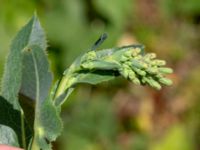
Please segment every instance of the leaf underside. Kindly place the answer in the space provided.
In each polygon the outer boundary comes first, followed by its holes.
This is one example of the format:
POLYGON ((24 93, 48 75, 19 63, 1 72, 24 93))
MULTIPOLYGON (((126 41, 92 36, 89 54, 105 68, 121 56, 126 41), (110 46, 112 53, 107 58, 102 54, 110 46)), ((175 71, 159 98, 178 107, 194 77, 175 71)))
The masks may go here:
POLYGON ((49 143, 57 137, 60 133, 61 128, 62 125, 58 115, 57 111, 48 95, 52 80, 52 76, 49 70, 49 66, 45 50, 46 50, 46 40, 44 32, 40 25, 39 21, 35 15, 19 32, 14 39, 11 45, 10 53, 9 53, 5 67, 2 83, 2 87, 0 101, 1 112, 0 119, 0 142, 8 145, 24 147, 25 148, 30 144, 28 149, 32 149, 33 144, 37 148, 46 150, 46 147, 51 147, 49 143), (8 137, 9 134, 9 140, 5 141, 2 137, 8 137), (29 143, 31 138, 35 142, 34 144, 29 143), (4 132, 1 130, 6 128, 8 132, 4 132), (33 138, 33 133, 36 133, 34 137, 33 138), (9 119, 5 120, 7 116, 9 119), (40 132, 37 130, 40 129, 40 132))

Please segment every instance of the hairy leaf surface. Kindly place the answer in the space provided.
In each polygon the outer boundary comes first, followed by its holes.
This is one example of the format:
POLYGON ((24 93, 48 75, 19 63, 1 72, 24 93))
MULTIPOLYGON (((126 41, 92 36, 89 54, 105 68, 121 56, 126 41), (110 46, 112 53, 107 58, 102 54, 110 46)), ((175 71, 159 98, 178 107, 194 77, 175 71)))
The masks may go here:
MULTIPOLYGON (((11 126, 10 126, 17 134, 18 139, 21 146, 23 145, 25 147, 26 143, 25 142, 25 130, 29 128, 24 124, 24 119, 23 112, 19 103, 19 101, 18 97, 21 86, 22 81, 23 59, 23 51, 28 45, 32 45, 35 44, 45 49, 46 47, 46 41, 44 35, 44 33, 36 16, 34 16, 18 33, 12 42, 10 50, 5 67, 5 70, 3 76, 1 93, 2 95, 13 110, 20 112, 21 113, 11 113, 9 121, 11 126), (12 126, 13 122, 16 122, 15 126, 12 126)), ((3 132, 2 135, 3 137, 3 132)), ((14 136, 13 139, 15 138, 14 136)))
POLYGON ((53 104, 52 100, 49 98, 48 94, 49 92, 52 79, 52 75, 49 71, 49 66, 47 58, 44 50, 39 47, 35 45, 33 45, 28 47, 28 48, 24 53, 24 64, 26 69, 27 67, 29 71, 25 73, 25 76, 31 78, 24 81, 26 81, 24 87, 28 86, 29 84, 34 86, 33 87, 33 94, 35 101, 35 110, 34 131, 33 148, 38 149, 42 149, 46 150, 51 148, 49 141, 50 142, 54 141, 60 133, 62 128, 62 123, 61 123, 57 109, 53 104), (33 78, 32 80, 30 79, 33 78))

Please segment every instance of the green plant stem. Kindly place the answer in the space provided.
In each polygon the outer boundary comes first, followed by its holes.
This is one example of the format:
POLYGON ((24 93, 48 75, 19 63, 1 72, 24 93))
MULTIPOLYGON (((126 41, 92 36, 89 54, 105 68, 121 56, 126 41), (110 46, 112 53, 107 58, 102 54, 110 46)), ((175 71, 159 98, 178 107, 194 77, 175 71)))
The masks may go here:
POLYGON ((70 75, 63 75, 59 83, 58 82, 58 86, 55 93, 54 99, 58 98, 65 90, 71 86, 70 82, 69 84, 70 79, 70 75))
POLYGON ((24 117, 24 113, 22 109, 21 110, 21 126, 22 140, 22 146, 25 150, 26 148, 26 137, 25 126, 24 117))

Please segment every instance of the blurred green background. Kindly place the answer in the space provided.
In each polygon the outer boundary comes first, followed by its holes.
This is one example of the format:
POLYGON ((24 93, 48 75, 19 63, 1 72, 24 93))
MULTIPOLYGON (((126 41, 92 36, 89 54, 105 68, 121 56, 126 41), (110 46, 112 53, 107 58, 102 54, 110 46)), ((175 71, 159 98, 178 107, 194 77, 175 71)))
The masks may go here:
POLYGON ((106 48, 123 45, 138 43, 145 44, 147 52, 153 52, 157 53, 158 57, 167 60, 168 66, 174 68, 174 74, 169 76, 174 82, 173 86, 169 87, 164 87, 160 92, 147 87, 136 86, 120 78, 117 80, 95 86, 83 85, 79 86, 69 99, 63 106, 62 117, 64 121, 64 132, 53 145, 55 150, 200 150, 200 57, 200 0, 87 0, 0 0, 0 76, 2 76, 4 62, 9 49, 9 44, 12 38, 15 34, 28 20, 36 10, 47 35, 49 44, 48 51, 48 56, 51 62, 51 67, 54 73, 55 80, 59 78, 62 73, 79 54, 84 52, 91 47, 91 46, 101 33, 107 32, 109 36, 108 40, 103 44, 101 48, 106 48))

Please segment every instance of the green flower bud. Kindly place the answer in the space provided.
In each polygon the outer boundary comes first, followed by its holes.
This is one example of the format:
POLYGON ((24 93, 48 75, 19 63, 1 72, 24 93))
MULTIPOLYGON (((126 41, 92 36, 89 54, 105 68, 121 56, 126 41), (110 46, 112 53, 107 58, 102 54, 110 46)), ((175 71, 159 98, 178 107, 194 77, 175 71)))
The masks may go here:
POLYGON ((141 64, 145 70, 146 69, 148 68, 148 64, 144 63, 146 62, 141 62, 141 64))
POLYGON ((144 76, 141 80, 142 84, 144 84, 145 86, 146 82, 145 78, 144 76))
POLYGON ((150 53, 149 55, 150 59, 152 59, 156 58, 156 54, 154 53, 150 53))
POLYGON ((163 75, 159 73, 158 75, 157 73, 155 77, 159 79, 164 77, 163 76, 163 75))
POLYGON ((145 64, 146 66, 146 64, 140 61, 134 60, 132 62, 132 66, 135 67, 140 68, 138 69, 142 69, 146 67, 145 64))
POLYGON ((129 60, 129 58, 123 55, 122 55, 120 59, 121 62, 125 62, 129 60))
POLYGON ((132 62, 128 61, 124 63, 126 65, 130 67, 131 65, 132 67, 132 62))
POLYGON ((88 58, 89 58, 93 59, 97 57, 97 56, 95 51, 92 51, 88 52, 88 58))
POLYGON ((82 64, 84 62, 85 62, 89 61, 94 60, 97 58, 96 52, 94 51, 90 51, 86 53, 81 59, 82 64))
POLYGON ((131 69, 128 64, 124 63, 123 65, 122 63, 122 68, 129 70, 131 70, 131 69))
POLYGON ((132 56, 132 50, 129 50, 125 52, 124 55, 126 57, 131 58, 132 56))
POLYGON ((161 78, 160 80, 159 78, 159 82, 163 84, 168 86, 173 84, 173 82, 169 79, 165 78, 161 78))
POLYGON ((145 76, 146 74, 146 72, 140 69, 133 67, 131 68, 138 74, 142 76, 145 76))
POLYGON ((158 70, 160 73, 167 74, 173 73, 173 70, 170 68, 165 67, 161 67, 159 68, 158 69, 158 70))
POLYGON ((130 70, 125 69, 121 69, 120 68, 119 73, 127 79, 129 75, 130 70))
POLYGON ((134 80, 136 77, 135 73, 133 71, 129 71, 129 76, 130 80, 134 80))
POLYGON ((134 57, 135 60, 139 60, 143 58, 142 57, 141 55, 138 55, 134 57))
POLYGON ((151 86, 157 89, 158 90, 162 89, 161 88, 161 85, 156 81, 154 79, 150 79, 150 86, 151 86))
POLYGON ((95 60, 97 57, 96 52, 94 51, 89 51, 87 54, 86 52, 85 61, 91 60, 95 60))
POLYGON ((156 81, 150 77, 149 78, 143 77, 144 82, 148 83, 148 84, 154 88, 157 88, 155 89, 160 90, 161 89, 161 85, 156 81))
POLYGON ((140 81, 136 76, 134 72, 129 72, 129 79, 134 83, 138 85, 140 84, 140 81))
POLYGON ((137 47, 138 48, 134 48, 133 51, 134 52, 138 54, 141 52, 141 49, 137 47))
POLYGON ((91 62, 84 62, 86 63, 82 63, 81 66, 82 68, 91 70, 92 68, 93 70, 93 63, 91 62))
POLYGON ((156 67, 149 67, 148 69, 147 67, 147 72, 151 74, 157 74, 158 72, 158 68, 156 67))
POLYGON ((138 54, 142 51, 141 50, 140 48, 135 48, 131 50, 131 53, 132 57, 136 57, 138 55, 140 55, 138 54))
POLYGON ((149 53, 147 54, 143 57, 147 60, 148 60, 156 58, 156 54, 154 53, 149 53))
POLYGON ((156 63, 154 64, 158 66, 162 66, 166 65, 166 61, 162 60, 156 60, 152 62, 156 63))
POLYGON ((157 89, 158 90, 162 89, 161 88, 161 85, 159 83, 155 81, 156 82, 152 82, 151 86, 157 89))
POLYGON ((140 85, 141 83, 139 79, 138 78, 134 78, 136 79, 130 80, 137 85, 140 85))

